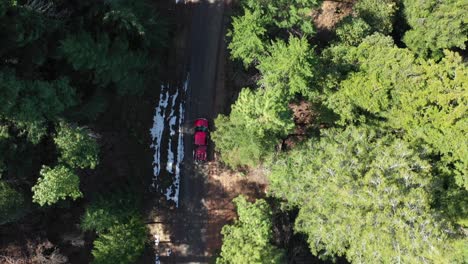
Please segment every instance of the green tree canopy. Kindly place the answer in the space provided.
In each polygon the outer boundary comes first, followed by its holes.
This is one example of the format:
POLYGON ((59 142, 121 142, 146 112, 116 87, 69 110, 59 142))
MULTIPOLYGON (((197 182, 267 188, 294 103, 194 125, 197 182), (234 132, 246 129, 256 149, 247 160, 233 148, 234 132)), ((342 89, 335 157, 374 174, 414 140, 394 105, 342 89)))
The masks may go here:
POLYGON ((264 55, 265 51, 265 41, 264 41, 266 30, 263 26, 261 15, 258 12, 254 13, 246 9, 244 16, 233 17, 232 27, 233 25, 233 30, 228 32, 227 36, 232 38, 228 46, 231 51, 231 55, 233 59, 241 59, 246 68, 254 62, 257 63, 259 58, 264 55))
POLYGON ((108 231, 100 235, 94 242, 94 247, 92 251, 94 258, 92 263, 99 264, 127 264, 134 263, 143 252, 145 247, 146 235, 146 228, 142 221, 137 217, 133 217, 128 223, 118 224, 110 227, 108 231))
POLYGON ((76 99, 75 90, 69 86, 68 78, 64 78, 50 82, 37 80, 32 81, 19 79, 13 70, 6 69, 0 72, 0 118, 8 120, 14 123, 16 127, 24 131, 32 142, 37 143, 46 133, 46 122, 55 120, 62 113, 68 108, 76 104, 76 99))
POLYGON ((101 233, 115 225, 127 223, 129 222, 131 218, 137 215, 137 206, 133 195, 124 193, 117 192, 115 193, 108 193, 99 197, 87 207, 84 215, 82 218, 81 228, 87 231, 94 230, 98 233, 101 233))
POLYGON ((338 37, 340 44, 351 46, 355 46, 359 45, 366 36, 370 35, 371 31, 371 27, 361 18, 354 18, 350 16, 342 20, 336 29, 336 33, 338 37))
POLYGON ((233 225, 227 225, 222 228, 223 240, 223 244, 221 249, 221 253, 216 262, 221 264, 228 263, 283 263, 283 252, 275 246, 271 244, 272 234, 272 223, 271 219, 272 213, 267 203, 263 200, 258 200, 254 203, 249 203, 242 195, 233 200, 237 208, 237 212, 239 217, 233 225))
POLYGON ((418 54, 424 57, 431 57, 438 58, 443 57, 442 50, 457 47, 463 49, 467 48, 465 43, 468 41, 468 15, 466 11, 468 8, 468 2, 464 0, 448 0, 444 1, 432 0, 421 1, 407 0, 403 0, 405 14, 408 22, 412 29, 407 31, 404 37, 404 41, 409 48, 418 54))
POLYGON ((260 59, 260 63, 257 67, 262 74, 258 84, 267 89, 283 89, 290 98, 298 94, 311 98, 318 93, 311 88, 311 79, 313 76, 314 54, 305 38, 290 37, 288 45, 281 40, 274 41, 268 50, 270 56, 265 56, 260 59))
POLYGON ((232 167, 247 165, 257 165, 268 153, 272 151, 280 138, 288 134, 294 126, 291 112, 286 102, 279 98, 284 98, 284 92, 277 89, 261 89, 254 92, 245 87, 240 93, 238 98, 232 108, 231 114, 227 117, 220 115, 215 121, 216 129, 211 136, 216 144, 216 149, 219 151, 224 162, 232 167))
POLYGON ((396 0, 360 0, 355 3, 354 9, 358 12, 357 16, 361 18, 369 25, 373 32, 378 32, 384 34, 390 34, 393 29, 393 24, 395 17, 396 12, 398 8, 396 0))
POLYGON ((97 166, 99 159, 98 157, 99 147, 95 139, 90 136, 90 132, 84 128, 78 127, 74 127, 64 122, 59 122, 57 129, 57 134, 54 140, 58 148, 60 155, 60 161, 65 163, 74 168, 89 168, 93 169, 97 166))
POLYGON ((69 197, 74 200, 83 196, 79 188, 80 179, 69 167, 63 165, 59 165, 53 168, 45 166, 44 165, 40 172, 41 177, 37 181, 36 185, 32 187, 33 195, 33 202, 35 202, 42 206, 54 204, 60 200, 63 200, 69 197))
POLYGON ((94 73, 93 82, 102 87, 106 87, 111 84, 115 85, 119 94, 139 94, 145 86, 144 75, 150 66, 146 53, 139 51, 131 51, 128 40, 124 37, 118 37, 112 40, 105 34, 99 35, 96 39, 90 34, 86 32, 82 32, 78 34, 70 35, 65 39, 61 41, 60 49, 67 61, 73 66, 74 70, 81 71, 87 71, 91 70, 94 73))
MULTIPOLYGON (((252 64, 257 64, 261 58, 269 48, 269 38, 289 36, 291 35, 299 37, 309 36, 314 33, 313 23, 311 13, 313 8, 317 8, 320 1, 314 0, 285 0, 269 1, 243 0, 242 3, 244 14, 233 18, 233 29, 229 31, 228 36, 232 39, 229 45, 231 52, 231 56, 235 59, 240 59, 246 67, 252 64)), ((302 42, 303 46, 306 43, 302 42)))
POLYGON ((314 254, 331 255, 345 255, 349 261, 362 263, 411 263, 439 261, 449 256, 450 249, 445 248, 453 241, 448 238, 447 228, 430 207, 431 200, 430 193, 431 182, 430 165, 419 157, 422 153, 411 150, 404 141, 390 136, 384 136, 366 129, 350 127, 344 131, 333 129, 325 131, 320 140, 312 140, 302 148, 286 154, 275 163, 270 176, 272 194, 284 198, 292 205, 299 207, 299 213, 295 225, 295 230, 307 234, 310 248, 314 254))
POLYGON ((455 176, 459 185, 468 188, 468 179, 466 173, 468 166, 468 139, 464 135, 468 134, 468 122, 466 116, 468 108, 468 73, 461 57, 452 52, 446 52, 445 58, 439 63, 417 59, 409 50, 397 48, 388 37, 374 35, 369 37, 357 48, 349 48, 345 59, 350 63, 355 63, 358 68, 358 72, 352 72, 341 84, 340 90, 329 98, 330 107, 340 114, 343 120, 364 122, 370 117, 379 120, 385 120, 384 125, 402 131, 406 139, 416 144, 421 140, 430 146, 428 150, 435 154, 443 156, 441 164, 455 176))

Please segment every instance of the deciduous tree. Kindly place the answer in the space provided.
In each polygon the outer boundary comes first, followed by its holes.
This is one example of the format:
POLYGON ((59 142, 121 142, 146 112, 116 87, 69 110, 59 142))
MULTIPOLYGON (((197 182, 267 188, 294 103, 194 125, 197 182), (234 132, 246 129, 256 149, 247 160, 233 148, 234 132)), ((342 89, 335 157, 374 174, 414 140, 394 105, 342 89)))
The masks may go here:
POLYGON ((60 200, 63 200, 69 197, 74 200, 83 196, 83 195, 79 188, 80 181, 78 176, 73 171, 73 170, 63 165, 57 165, 56 167, 52 168, 45 166, 44 165, 40 172, 41 177, 37 181, 36 185, 32 187, 33 195, 33 202, 35 202, 42 206, 54 204, 60 200))

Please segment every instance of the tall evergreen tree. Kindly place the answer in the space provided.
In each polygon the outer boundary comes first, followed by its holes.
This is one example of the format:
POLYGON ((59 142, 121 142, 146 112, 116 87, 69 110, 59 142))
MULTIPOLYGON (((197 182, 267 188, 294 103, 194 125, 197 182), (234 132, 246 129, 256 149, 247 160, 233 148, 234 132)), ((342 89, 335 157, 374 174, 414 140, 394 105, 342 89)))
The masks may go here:
POLYGON ((465 49, 468 38, 468 15, 466 11, 468 8, 468 2, 464 0, 448 0, 444 1, 430 0, 424 1, 404 0, 403 3, 407 21, 411 28, 404 36, 404 43, 412 50, 423 57, 442 58, 442 49, 458 48, 465 49))
POLYGON ((275 246, 271 244, 272 234, 272 213, 267 203, 263 200, 258 200, 254 203, 249 203, 242 195, 234 199, 239 219, 232 225, 227 225, 222 228, 223 240, 223 244, 220 256, 216 262, 221 264, 238 263, 283 263, 283 252, 275 246))
POLYGON ((445 259, 450 263, 450 246, 453 242, 449 237, 449 229, 432 209, 430 193, 431 182, 430 165, 419 157, 422 153, 411 150, 404 141, 360 128, 350 127, 344 131, 332 129, 325 132, 320 140, 312 140, 301 149, 293 151, 279 159, 273 167, 270 177, 272 194, 286 199, 290 204, 299 208, 299 213, 295 225, 295 230, 307 234, 310 248, 314 254, 346 256, 349 261, 363 263, 398 263, 437 262, 445 259))
POLYGON ((466 173, 468 166, 468 140, 465 136, 468 132, 468 125, 466 115, 468 108, 468 73, 461 57, 454 53, 448 51, 445 58, 439 63, 417 59, 409 50, 396 48, 390 38, 379 35, 368 37, 358 48, 349 48, 344 59, 350 63, 355 63, 358 68, 358 72, 352 72, 341 84, 340 90, 328 99, 331 107, 346 121, 354 122, 358 121, 363 122, 370 118, 373 122, 382 120, 381 125, 401 131, 406 139, 416 145, 420 145, 422 141, 429 146, 428 150, 435 155, 441 155, 441 165, 455 176, 459 185, 468 188, 468 179, 466 173))

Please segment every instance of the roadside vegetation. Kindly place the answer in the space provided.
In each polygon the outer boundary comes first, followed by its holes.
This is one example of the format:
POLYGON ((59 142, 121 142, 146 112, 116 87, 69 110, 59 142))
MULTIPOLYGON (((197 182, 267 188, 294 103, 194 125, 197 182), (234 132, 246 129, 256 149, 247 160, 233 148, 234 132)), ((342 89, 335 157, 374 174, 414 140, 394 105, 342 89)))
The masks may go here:
MULTIPOLYGON (((241 0, 228 35, 230 53, 233 60, 256 80, 256 85, 242 89, 229 114, 218 116, 215 122, 216 129, 212 137, 223 162, 234 170, 261 166, 266 170, 269 181, 270 205, 282 208, 284 214, 298 213, 292 221, 294 232, 304 235, 312 254, 327 261, 342 257, 353 263, 464 263, 468 262, 468 98, 468 73, 466 61, 466 44, 468 40, 468 3, 462 0, 438 1, 356 0, 351 13, 334 26, 331 41, 319 44, 313 24, 312 12, 320 7, 321 1, 308 0, 298 1, 265 1, 241 0), (302 135, 293 141, 289 136, 297 133, 292 103, 305 101, 312 106, 315 118, 302 135)), ((249 205, 242 197, 235 200, 240 220, 223 228, 224 242, 218 263, 283 263, 277 241, 272 237, 268 204, 261 200, 249 205), (263 254, 273 254, 263 258, 250 252, 261 245, 263 254), (246 208, 256 208, 264 213, 250 213, 248 220, 245 214, 246 208)), ((285 252, 283 256, 292 259, 294 252, 285 252)))
POLYGON ((0 6, 0 225, 22 223, 26 216, 32 219, 37 219, 64 209, 68 210, 85 205, 87 209, 82 219, 81 229, 97 235, 92 251, 93 263, 133 263, 141 254, 146 244, 146 229, 143 224, 140 207, 128 204, 131 196, 139 196, 141 192, 132 192, 132 175, 128 175, 128 180, 109 184, 108 200, 95 193, 89 193, 81 184, 85 177, 88 183, 99 183, 102 177, 94 171, 100 164, 100 138, 95 122, 108 107, 111 101, 124 96, 142 96, 148 87, 157 87, 158 55, 166 41, 166 26, 149 1, 120 0, 116 1, 2 0, 0 6))

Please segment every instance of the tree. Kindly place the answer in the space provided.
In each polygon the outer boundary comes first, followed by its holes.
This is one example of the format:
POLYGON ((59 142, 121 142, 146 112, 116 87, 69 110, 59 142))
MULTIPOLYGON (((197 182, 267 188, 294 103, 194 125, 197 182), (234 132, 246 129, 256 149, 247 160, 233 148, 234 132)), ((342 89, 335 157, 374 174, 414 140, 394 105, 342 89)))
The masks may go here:
POLYGON ((98 264, 120 264, 135 263, 136 259, 143 253, 145 247, 146 235, 146 228, 141 219, 134 217, 127 223, 113 225, 108 231, 100 235, 94 242, 94 247, 92 251, 94 258, 93 263, 98 264))
POLYGON ((432 209, 430 191, 432 178, 430 165, 418 156, 424 154, 411 148, 402 140, 364 128, 349 127, 345 130, 331 129, 324 132, 320 140, 311 140, 302 148, 282 156, 274 165, 270 174, 271 190, 275 196, 286 199, 291 206, 296 206, 300 209, 295 225, 295 230, 307 234, 310 248, 314 254, 331 255, 345 255, 349 261, 363 263, 406 263, 429 262, 449 257, 449 247, 456 238, 449 238, 450 229, 437 215, 432 209))
POLYGON ((127 223, 129 222, 131 218, 138 214, 137 207, 134 195, 122 193, 109 193, 99 197, 87 207, 83 217, 82 218, 81 228, 86 231, 94 230, 98 233, 102 233, 115 225, 127 223))
POLYGON ((37 181, 36 185, 32 187, 33 195, 33 202, 35 202, 42 206, 54 204, 60 200, 63 200, 69 197, 74 200, 83 196, 83 195, 79 189, 79 185, 80 181, 78 176, 68 167, 63 165, 59 165, 53 168, 45 166, 44 165, 40 172, 41 177, 37 181))
POLYGON ((233 29, 228 32, 227 36, 232 38, 228 46, 231 51, 231 55, 233 59, 240 59, 246 68, 253 63, 258 61, 260 57, 264 55, 265 51, 265 36, 266 30, 263 25, 261 14, 258 12, 252 12, 249 10, 245 10, 245 15, 238 17, 233 17, 233 21, 232 23, 233 29))
POLYGON ((284 92, 274 89, 258 90, 254 92, 245 87, 240 93, 238 98, 233 106, 229 117, 219 116, 215 121, 216 129, 211 136, 216 144, 216 149, 219 151, 224 162, 234 168, 238 166, 246 165, 251 166, 256 165, 270 153, 280 138, 288 134, 294 126, 292 118, 292 114, 285 101, 282 100, 284 92))
POLYGON ((468 15, 465 13, 468 8, 468 3, 463 0, 455 0, 439 1, 435 0, 421 1, 403 0, 405 13, 408 23, 412 28, 406 32, 403 40, 409 48, 421 56, 426 58, 431 57, 438 59, 443 56, 442 50, 457 47, 465 50, 468 39, 468 15))
POLYGON ((253 204, 248 202, 242 195, 233 200, 237 208, 239 218, 231 225, 224 226, 222 230, 223 238, 223 244, 221 249, 221 253, 216 262, 221 264, 228 263, 283 263, 283 251, 271 244, 272 234, 272 224, 271 217, 272 213, 267 203, 263 200, 258 200, 253 204))
POLYGON ((259 81, 259 85, 268 89, 284 89, 291 99, 298 94, 311 98, 316 97, 318 93, 311 88, 311 78, 313 77, 314 55, 313 51, 305 38, 290 37, 288 45, 281 40, 274 41, 268 50, 269 55, 261 58, 258 68, 262 75, 259 81))
POLYGON ((37 80, 33 81, 17 79, 15 72, 9 68, 0 72, 0 117, 13 122, 15 126, 24 131, 33 143, 38 143, 41 138, 46 134, 46 122, 54 120, 68 108, 76 104, 76 97, 74 89, 70 86, 67 78, 62 78, 51 82, 37 80))
POLYGON ((265 26, 270 25, 280 29, 285 29, 290 33, 302 36, 304 34, 310 34, 314 33, 313 25, 310 13, 313 8, 318 7, 321 1, 315 0, 283 0, 269 1, 243 0, 243 4, 244 8, 255 12, 259 12, 265 20, 265 26))
POLYGON ((466 113, 468 109, 467 86, 468 75, 461 57, 454 52, 446 52, 446 57, 439 63, 417 59, 409 50, 397 48, 387 36, 375 35, 369 37, 356 48, 348 49, 345 60, 358 65, 358 72, 351 72, 345 80, 341 82, 339 91, 332 95, 329 99, 329 106, 342 116, 342 121, 353 122, 366 122, 370 120, 380 122, 384 126, 388 126, 403 133, 406 139, 416 145, 420 145, 421 140, 429 146, 428 150, 435 155, 440 155, 442 160, 438 165, 443 167, 455 176, 459 185, 468 188, 466 171, 468 166, 468 142, 465 136, 468 132, 468 125, 466 121, 466 113))
POLYGON ((391 33, 393 29, 393 24, 396 12, 398 8, 397 5, 397 1, 393 0, 360 0, 355 4, 354 9, 358 12, 357 16, 361 18, 369 25, 373 32, 378 32, 386 35, 391 33))
POLYGON ((352 46, 356 46, 360 44, 365 37, 371 34, 371 27, 361 18, 352 18, 350 15, 340 22, 336 29, 336 33, 341 44, 352 46))
POLYGON ((245 67, 258 63, 262 56, 267 55, 266 51, 269 51, 269 40, 275 37, 282 37, 292 35, 298 37, 304 37, 312 35, 314 31, 312 20, 310 13, 312 9, 318 6, 319 1, 315 0, 287 0, 267 1, 243 0, 242 3, 244 14, 241 16, 233 17, 233 29, 229 31, 228 36, 232 38, 228 48, 231 50, 231 56, 235 59, 241 59, 245 67))
POLYGON ((99 159, 98 157, 99 147, 94 138, 90 137, 90 132, 83 128, 79 127, 73 127, 64 122, 59 122, 57 129, 57 134, 54 140, 60 153, 60 161, 67 164, 73 168, 89 168, 93 169, 97 166, 99 159))
POLYGON ((98 35, 96 39, 90 34, 85 31, 75 35, 70 35, 65 39, 61 41, 60 50, 65 58, 73 67, 77 71, 92 71, 94 75, 93 82, 102 87, 106 87, 111 84, 115 85, 120 95, 129 94, 140 94, 145 86, 144 74, 150 68, 150 64, 145 53, 140 51, 134 51, 130 50, 129 41, 124 37, 118 37, 112 40, 108 35, 104 34, 98 35))
POLYGON ((14 189, 7 183, 3 181, 0 181, 0 225, 13 221, 22 216, 25 211, 25 207, 26 207, 24 198, 22 194, 14 189))

